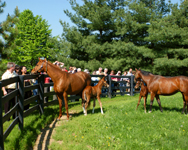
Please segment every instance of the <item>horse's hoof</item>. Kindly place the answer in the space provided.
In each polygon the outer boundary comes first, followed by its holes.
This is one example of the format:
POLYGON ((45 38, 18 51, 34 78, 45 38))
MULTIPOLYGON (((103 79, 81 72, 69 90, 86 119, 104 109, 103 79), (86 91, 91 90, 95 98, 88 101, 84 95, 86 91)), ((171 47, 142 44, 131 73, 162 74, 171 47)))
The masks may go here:
POLYGON ((149 111, 150 114, 152 111, 149 111))
POLYGON ((58 119, 57 117, 57 121, 60 121, 59 117, 58 119))

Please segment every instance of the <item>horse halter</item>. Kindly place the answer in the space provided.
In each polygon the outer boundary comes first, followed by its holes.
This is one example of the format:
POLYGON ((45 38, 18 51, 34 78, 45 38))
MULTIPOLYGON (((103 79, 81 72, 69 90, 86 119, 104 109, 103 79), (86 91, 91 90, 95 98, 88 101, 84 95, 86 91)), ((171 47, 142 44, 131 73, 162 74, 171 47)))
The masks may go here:
MULTIPOLYGON (((36 72, 40 71, 43 67, 44 61, 41 66, 36 72)), ((46 74, 47 72, 47 64, 48 62, 46 60, 46 74)))

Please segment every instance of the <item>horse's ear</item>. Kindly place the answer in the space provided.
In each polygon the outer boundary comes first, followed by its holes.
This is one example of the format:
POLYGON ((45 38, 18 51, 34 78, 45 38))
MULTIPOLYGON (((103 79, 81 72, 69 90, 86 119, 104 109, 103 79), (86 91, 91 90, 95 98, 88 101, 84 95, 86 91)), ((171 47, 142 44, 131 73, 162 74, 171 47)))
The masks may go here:
POLYGON ((139 70, 141 70, 140 67, 139 70))
POLYGON ((137 68, 134 69, 137 71, 137 68))
POLYGON ((40 57, 39 59, 38 57, 39 61, 41 61, 40 57))
POLYGON ((44 61, 47 61, 45 57, 44 61))

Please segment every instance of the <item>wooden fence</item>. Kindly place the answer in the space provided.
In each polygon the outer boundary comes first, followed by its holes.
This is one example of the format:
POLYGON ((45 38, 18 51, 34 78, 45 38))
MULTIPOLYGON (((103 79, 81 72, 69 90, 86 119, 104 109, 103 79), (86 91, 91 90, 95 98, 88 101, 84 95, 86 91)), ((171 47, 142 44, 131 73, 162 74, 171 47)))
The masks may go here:
MULTIPOLYGON (((0 150, 4 150, 4 142, 7 137, 15 126, 15 125, 19 124, 19 128, 21 131, 24 127, 24 118, 32 113, 33 111, 38 110, 42 116, 44 110, 44 106, 48 106, 54 104, 58 104, 58 100, 57 99, 44 103, 44 97, 46 96, 55 95, 55 92, 53 91, 46 93, 44 93, 44 87, 48 87, 53 86, 53 82, 51 83, 45 84, 44 82, 44 78, 48 76, 46 75, 26 75, 24 76, 20 75, 13 78, 8 79, 0 81, 0 89, 5 86, 14 83, 16 83, 17 87, 15 90, 5 96, 4 97, 1 91, 0 94, 0 150), (3 108, 4 104, 14 97, 16 98, 16 103, 14 107, 7 113, 3 116, 3 108), (15 113, 16 113, 16 117, 15 118, 10 125, 7 130, 3 133, 3 124, 15 113), (38 94, 34 96, 24 99, 24 93, 30 90, 35 90, 33 89, 38 89, 38 94), (34 85, 26 86, 24 88, 24 80, 31 79, 35 79, 38 78, 38 84, 34 85), (33 102, 37 100, 39 102, 35 105, 29 108, 28 110, 24 111, 24 106, 33 102)), ((111 80, 112 77, 118 78, 122 78, 126 76, 109 76, 105 78, 108 80, 109 84, 109 88, 102 88, 103 92, 100 96, 107 96, 111 99, 112 95, 122 94, 120 95, 129 94, 132 96, 134 92, 134 88, 133 84, 134 78, 133 76, 127 76, 125 77, 130 79, 130 87, 126 86, 126 82, 124 81, 118 81, 116 82, 111 80), (130 89, 130 92, 127 92, 126 89, 130 89), (115 90, 119 91, 117 92, 113 91, 115 90), (113 86, 115 84, 118 86, 113 86), (121 84, 123 85, 125 86, 121 86, 121 84)), ((80 98, 80 96, 71 96, 67 99, 73 101, 80 98)), ((99 75, 91 75, 91 77, 102 77, 99 75)), ((92 83, 98 83, 98 81, 92 81, 92 83)))

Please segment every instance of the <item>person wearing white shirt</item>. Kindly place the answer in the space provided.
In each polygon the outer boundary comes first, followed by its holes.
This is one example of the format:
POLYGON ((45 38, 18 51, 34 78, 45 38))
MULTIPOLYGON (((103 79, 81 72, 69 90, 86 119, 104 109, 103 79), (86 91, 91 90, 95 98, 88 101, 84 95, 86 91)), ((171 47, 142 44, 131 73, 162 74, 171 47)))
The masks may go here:
MULTIPOLYGON (((2 75, 2 80, 3 80, 15 77, 16 76, 18 75, 15 73, 15 63, 11 62, 8 62, 7 64, 7 68, 6 72, 2 75)), ((13 84, 10 84, 4 87, 2 87, 2 89, 4 96, 13 91, 16 89, 16 83, 11 83, 13 84)), ((15 104, 15 97, 13 98, 4 104, 5 114, 10 110, 11 106, 11 104, 13 108, 15 104)), ((13 120, 15 117, 15 112, 13 115, 13 120)), ((10 119, 9 117, 8 122, 10 119)))

